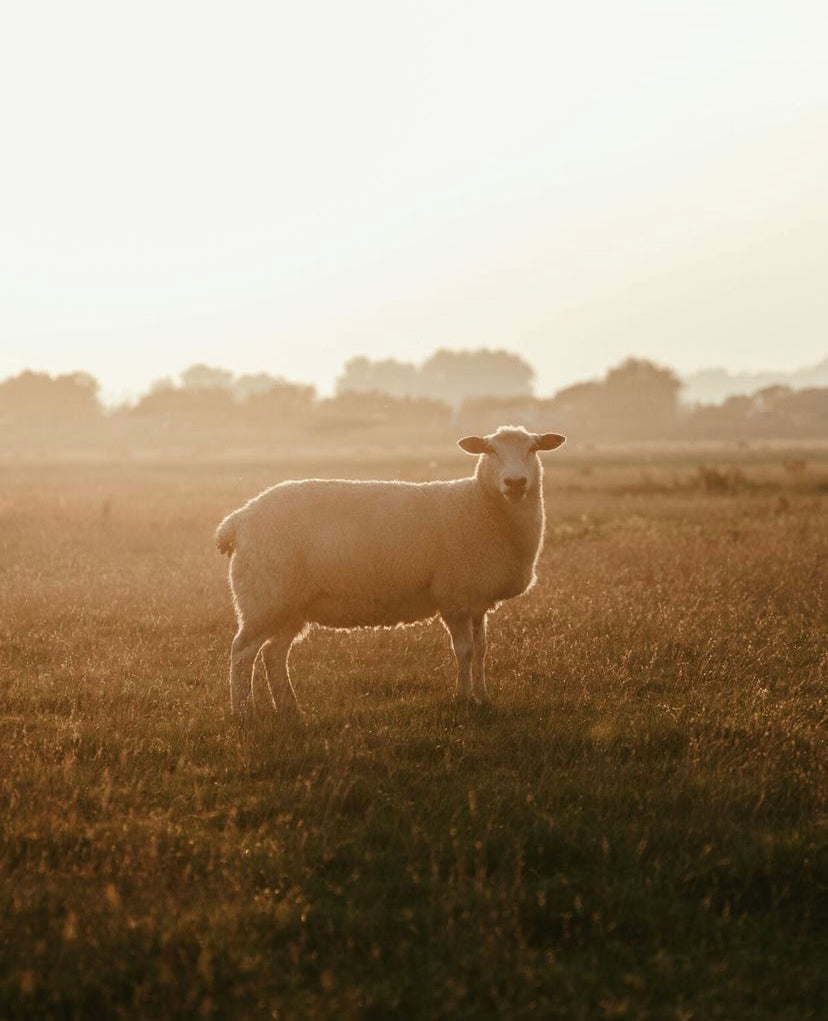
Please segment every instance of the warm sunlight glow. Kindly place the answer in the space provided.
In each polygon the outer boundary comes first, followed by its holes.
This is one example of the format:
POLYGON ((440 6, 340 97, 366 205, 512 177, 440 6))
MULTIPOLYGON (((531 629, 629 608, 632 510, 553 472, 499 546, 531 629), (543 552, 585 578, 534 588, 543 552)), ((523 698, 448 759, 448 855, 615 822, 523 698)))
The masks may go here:
POLYGON ((420 360, 436 348, 506 347, 536 365, 540 394, 593 375, 630 353, 686 371, 717 364, 736 369, 794 368, 824 357, 828 318, 823 272, 828 256, 827 9, 808 3, 491 3, 355 2, 114 5, 83 0, 77 4, 30 3, 4 13, 0 35, 0 92, 3 111, 0 377, 29 367, 53 372, 83 369, 97 375, 109 397, 142 391, 153 380, 199 360, 244 372, 263 370, 329 389, 344 360, 354 354, 420 360))
POLYGON ((828 497, 828 4, 787 0, 10 0, 0 18, 0 919, 0 1018, 271 1019, 278 1021, 649 1019, 787 1021, 824 1016, 826 966, 828 497))

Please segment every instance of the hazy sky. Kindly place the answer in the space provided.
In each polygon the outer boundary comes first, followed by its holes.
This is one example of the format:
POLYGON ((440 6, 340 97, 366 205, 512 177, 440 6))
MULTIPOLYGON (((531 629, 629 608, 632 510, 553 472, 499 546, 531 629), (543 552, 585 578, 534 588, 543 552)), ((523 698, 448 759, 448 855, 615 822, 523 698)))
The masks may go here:
POLYGON ((710 365, 751 370, 798 367, 828 355, 828 4, 773 0, 557 2, 341 2, 42 2, 27 0, 0 13, 0 377, 27 368, 92 371, 112 394, 141 388, 198 360, 242 371, 263 370, 327 387, 351 354, 421 360, 436 347, 501 346, 521 353, 536 366, 540 393, 597 374, 630 352, 688 370, 710 365))

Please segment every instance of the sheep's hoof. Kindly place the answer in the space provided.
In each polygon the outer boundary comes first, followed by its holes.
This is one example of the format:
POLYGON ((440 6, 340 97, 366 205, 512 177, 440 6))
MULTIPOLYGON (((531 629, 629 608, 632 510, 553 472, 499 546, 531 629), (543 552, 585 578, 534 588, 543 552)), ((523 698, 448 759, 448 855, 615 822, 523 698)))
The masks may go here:
POLYGON ((491 699, 488 694, 481 696, 472 692, 462 693, 455 693, 454 700, 455 704, 462 706, 466 706, 478 708, 491 708, 493 704, 491 699))
POLYGON ((306 714, 300 707, 296 701, 279 703, 273 705, 275 716, 278 720, 288 722, 304 723, 307 718, 306 714))
POLYGON ((488 717, 493 713, 494 707, 492 700, 488 697, 475 697, 471 700, 470 705, 474 712, 482 717, 488 717))

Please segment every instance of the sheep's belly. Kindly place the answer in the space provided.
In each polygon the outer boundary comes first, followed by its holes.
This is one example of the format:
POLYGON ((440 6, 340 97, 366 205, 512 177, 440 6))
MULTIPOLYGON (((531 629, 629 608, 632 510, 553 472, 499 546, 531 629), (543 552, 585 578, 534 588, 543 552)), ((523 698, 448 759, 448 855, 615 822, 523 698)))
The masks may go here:
POLYGON ((425 620, 435 615, 437 611, 432 594, 428 589, 416 592, 398 593, 386 593, 381 596, 356 592, 341 594, 326 593, 315 596, 306 608, 307 620, 331 628, 369 627, 393 626, 425 620))

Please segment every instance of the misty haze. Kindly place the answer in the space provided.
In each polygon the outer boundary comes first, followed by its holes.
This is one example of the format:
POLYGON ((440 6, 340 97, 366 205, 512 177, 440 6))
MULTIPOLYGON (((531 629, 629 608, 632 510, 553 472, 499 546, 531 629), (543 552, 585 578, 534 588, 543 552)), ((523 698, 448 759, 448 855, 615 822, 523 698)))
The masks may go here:
POLYGON ((828 758, 825 738, 828 631, 828 60, 828 7, 802 2, 397 2, 68 4, 10 4, 0 19, 0 548, 0 1021, 56 1019, 343 1021, 814 1021, 825 1016, 828 947, 828 758))

